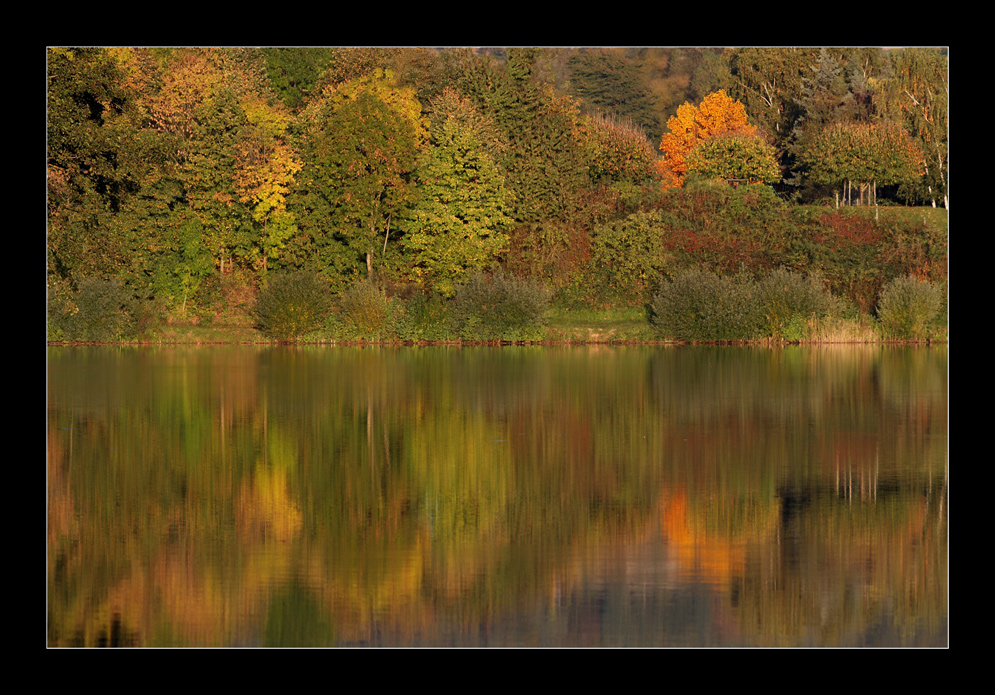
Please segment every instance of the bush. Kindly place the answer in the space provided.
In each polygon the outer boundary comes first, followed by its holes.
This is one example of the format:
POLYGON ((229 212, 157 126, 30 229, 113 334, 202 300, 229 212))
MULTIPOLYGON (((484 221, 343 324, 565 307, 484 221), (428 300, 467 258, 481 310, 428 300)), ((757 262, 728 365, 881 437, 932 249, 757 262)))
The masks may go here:
POLYGON ((454 330, 451 324, 448 306, 440 295, 433 295, 420 291, 413 294, 403 302, 403 310, 398 325, 399 337, 406 340, 416 340, 438 341, 452 339, 454 335, 454 330))
POLYGON ((651 321, 660 337, 686 341, 713 341, 746 340, 756 337, 759 320, 758 288, 749 278, 724 278, 708 271, 690 270, 678 274, 672 282, 664 282, 650 304, 651 321))
POLYGON ((508 341, 539 340, 543 338, 550 293, 542 282, 517 278, 499 271, 490 277, 478 271, 458 286, 452 307, 452 319, 459 336, 467 340, 501 340, 508 341))
POLYGON ((78 292, 69 300, 53 298, 49 303, 49 335, 54 339, 77 341, 109 341, 127 337, 134 325, 131 315, 134 307, 134 300, 117 279, 104 280, 86 279, 80 282, 78 292))
POLYGON ((624 305, 643 304, 652 290, 652 286, 668 266, 670 258, 663 248, 664 216, 659 212, 636 212, 623 219, 610 221, 594 227, 591 250, 592 256, 589 265, 587 291, 595 290, 598 296, 588 298, 600 305, 624 305))
POLYGON ((274 275, 260 292, 253 313, 258 325, 265 335, 282 340, 295 340, 310 332, 320 328, 332 309, 331 297, 326 284, 314 274, 304 271, 274 275))
POLYGON ((883 329, 887 336, 902 339, 917 340, 929 337, 931 325, 941 311, 943 301, 941 288, 935 284, 910 276, 893 279, 883 288, 878 304, 877 315, 883 329))
POLYGON ((371 280, 364 280, 352 286, 340 295, 338 316, 340 324, 339 333, 347 339, 382 340, 396 337, 398 320, 402 312, 399 302, 388 298, 384 290, 371 280))
POLYGON ((823 317, 837 309, 838 303, 825 288, 820 276, 814 275, 809 277, 782 268, 771 272, 757 284, 757 298, 759 307, 761 335, 792 340, 799 340, 805 337, 803 328, 807 319, 823 317))

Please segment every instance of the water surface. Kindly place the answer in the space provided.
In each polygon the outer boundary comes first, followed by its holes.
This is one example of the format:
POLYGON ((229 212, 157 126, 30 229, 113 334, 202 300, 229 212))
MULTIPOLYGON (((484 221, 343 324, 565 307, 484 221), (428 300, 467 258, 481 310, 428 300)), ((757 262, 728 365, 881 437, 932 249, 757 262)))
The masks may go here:
POLYGON ((386 348, 284 347, 51 347, 48 353, 48 637, 51 646, 700 646, 946 646, 947 636, 947 352, 945 347, 588 347, 386 348))

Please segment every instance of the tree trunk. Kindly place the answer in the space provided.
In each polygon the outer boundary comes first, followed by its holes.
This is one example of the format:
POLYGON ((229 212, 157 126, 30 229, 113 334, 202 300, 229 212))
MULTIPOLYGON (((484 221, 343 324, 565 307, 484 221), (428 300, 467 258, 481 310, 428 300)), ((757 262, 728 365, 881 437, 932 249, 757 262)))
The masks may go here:
MULTIPOLYGON (((941 182, 946 190, 945 177, 943 173, 942 163, 942 159, 938 151, 937 153, 938 165, 938 172, 941 182)), ((943 195, 944 203, 944 208, 948 210, 948 197, 945 191, 943 195)))

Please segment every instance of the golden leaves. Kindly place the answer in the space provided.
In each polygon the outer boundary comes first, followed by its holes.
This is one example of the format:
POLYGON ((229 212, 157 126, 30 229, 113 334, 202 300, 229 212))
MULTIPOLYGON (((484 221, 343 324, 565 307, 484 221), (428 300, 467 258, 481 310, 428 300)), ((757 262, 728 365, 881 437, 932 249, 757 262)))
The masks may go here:
POLYGON ((664 135, 661 141, 660 149, 664 156, 661 165, 661 173, 669 186, 682 187, 688 168, 687 157, 694 148, 703 141, 722 135, 733 134, 756 135, 756 128, 748 123, 745 107, 739 100, 734 101, 722 90, 706 96, 697 107, 687 102, 679 107, 676 114, 668 120, 669 132, 664 135))

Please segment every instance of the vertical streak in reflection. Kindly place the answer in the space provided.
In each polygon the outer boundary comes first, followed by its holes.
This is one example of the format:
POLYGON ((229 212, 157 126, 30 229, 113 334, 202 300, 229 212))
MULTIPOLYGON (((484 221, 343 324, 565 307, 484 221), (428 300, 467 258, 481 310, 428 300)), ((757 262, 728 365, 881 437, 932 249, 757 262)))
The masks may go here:
POLYGON ((876 447, 875 468, 874 480, 873 493, 873 498, 876 503, 877 500, 877 492, 879 475, 880 453, 880 442, 878 442, 876 447))

